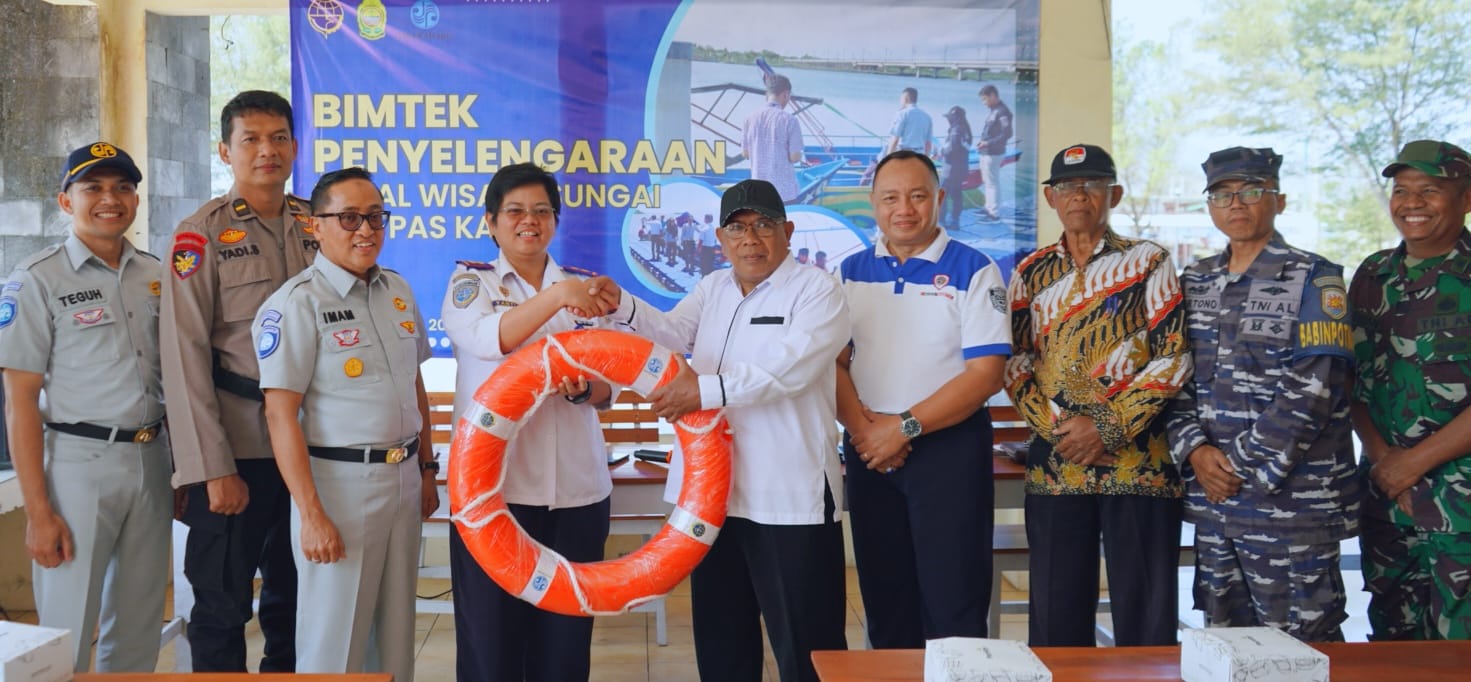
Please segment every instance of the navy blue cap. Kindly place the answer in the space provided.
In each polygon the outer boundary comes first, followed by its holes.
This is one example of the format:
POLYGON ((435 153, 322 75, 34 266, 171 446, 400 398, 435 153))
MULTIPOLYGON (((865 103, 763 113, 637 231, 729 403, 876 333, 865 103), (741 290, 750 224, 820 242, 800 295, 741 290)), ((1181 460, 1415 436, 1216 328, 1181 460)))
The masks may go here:
POLYGON ((1213 152, 1202 165, 1207 178, 1206 191, 1221 181, 1236 179, 1260 182, 1270 179, 1278 179, 1283 157, 1270 148, 1249 148, 1237 146, 1213 152))
POLYGON ((93 171, 104 168, 113 168, 121 171, 134 183, 141 182, 142 175, 132 158, 123 150, 107 142, 97 142, 72 151, 68 156, 64 166, 61 182, 61 191, 65 191, 73 183, 93 171))

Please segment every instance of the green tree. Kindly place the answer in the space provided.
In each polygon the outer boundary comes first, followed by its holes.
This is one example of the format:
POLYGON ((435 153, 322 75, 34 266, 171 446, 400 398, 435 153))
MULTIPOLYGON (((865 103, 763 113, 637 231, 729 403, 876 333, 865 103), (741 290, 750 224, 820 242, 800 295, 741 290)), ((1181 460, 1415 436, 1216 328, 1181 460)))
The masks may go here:
POLYGON ((1201 23, 1201 47, 1215 56, 1221 69, 1201 86, 1196 101, 1212 102, 1217 126, 1256 133, 1284 133, 1329 144, 1331 151, 1313 170, 1327 176, 1325 199, 1332 204, 1317 211, 1325 223, 1324 253, 1351 267, 1374 250, 1393 243, 1397 237, 1387 218, 1387 181, 1378 174, 1404 143, 1417 139, 1446 139, 1466 130, 1466 87, 1471 75, 1464 42, 1471 33, 1471 4, 1460 0, 1218 0, 1201 23), (1365 210, 1370 198, 1378 204, 1378 211, 1365 210))
MULTIPOLYGON (((283 15, 228 15, 212 16, 210 22, 211 53, 210 64, 211 92, 211 140, 221 140, 218 113, 231 98, 241 91, 256 89, 275 91, 290 99, 291 93, 289 23, 288 16, 283 15)), ((217 162, 211 166, 211 182, 213 194, 224 194, 232 184, 231 172, 223 163, 217 162)))
POLYGON ((1118 210, 1131 220, 1133 235, 1142 235, 1151 227, 1147 215, 1158 212, 1171 179, 1178 174, 1176 159, 1180 139, 1190 130, 1186 107, 1188 93, 1177 85, 1178 49, 1172 42, 1133 38, 1127 25, 1122 22, 1115 29, 1113 56, 1113 114, 1112 151, 1125 193, 1118 210))

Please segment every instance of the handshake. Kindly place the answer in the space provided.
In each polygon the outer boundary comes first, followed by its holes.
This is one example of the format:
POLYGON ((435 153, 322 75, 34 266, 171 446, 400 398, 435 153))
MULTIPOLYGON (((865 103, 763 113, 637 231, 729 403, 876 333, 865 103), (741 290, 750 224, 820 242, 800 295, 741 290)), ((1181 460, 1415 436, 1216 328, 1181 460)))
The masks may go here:
POLYGON ((554 285, 561 307, 569 311, 576 317, 590 319, 604 316, 616 312, 621 296, 621 288, 608 276, 597 276, 584 280, 568 279, 554 285))

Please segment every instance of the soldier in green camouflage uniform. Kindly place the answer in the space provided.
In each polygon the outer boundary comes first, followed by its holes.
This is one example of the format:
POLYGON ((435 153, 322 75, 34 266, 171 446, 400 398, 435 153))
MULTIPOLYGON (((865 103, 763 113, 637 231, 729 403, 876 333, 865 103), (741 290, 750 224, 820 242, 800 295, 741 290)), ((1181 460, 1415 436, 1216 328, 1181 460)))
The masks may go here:
POLYGON ((1281 156, 1268 149, 1232 148, 1212 153, 1204 165, 1211 219, 1230 242, 1226 252, 1191 264, 1181 278, 1194 365, 1193 378, 1174 399, 1165 420, 1172 453, 1187 484, 1185 518, 1195 524, 1196 569, 1193 602, 1210 626, 1273 626, 1305 641, 1342 641, 1346 596, 1339 565, 1340 541, 1358 533, 1362 486, 1355 462, 1349 419, 1348 380, 1354 366, 1342 268, 1316 255, 1287 245, 1275 229, 1275 219, 1287 202, 1277 186, 1281 156))
POLYGON ((1383 174, 1394 179, 1389 212, 1404 241, 1397 248, 1372 255, 1359 267, 1349 291, 1358 369, 1352 407, 1354 428, 1365 445, 1365 467, 1373 483, 1363 516, 1363 570, 1370 603, 1371 639, 1471 639, 1471 455, 1471 345, 1471 237, 1463 221, 1471 202, 1471 160, 1462 149, 1445 142, 1419 141, 1407 144, 1383 174))

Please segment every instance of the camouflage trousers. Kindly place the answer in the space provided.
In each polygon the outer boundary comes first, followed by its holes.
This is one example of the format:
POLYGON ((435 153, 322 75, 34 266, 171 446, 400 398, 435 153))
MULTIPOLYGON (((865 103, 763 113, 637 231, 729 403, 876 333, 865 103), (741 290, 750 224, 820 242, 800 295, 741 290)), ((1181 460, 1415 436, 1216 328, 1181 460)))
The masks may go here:
POLYGON ((1362 524, 1361 546, 1363 555, 1362 567, 1366 591, 1371 594, 1368 612, 1372 640, 1471 640, 1471 539, 1471 533, 1446 533, 1425 531, 1365 515, 1362 524))
POLYGON ((1195 544, 1196 570, 1193 592, 1194 608, 1203 612, 1207 626, 1271 626, 1305 642, 1344 641, 1341 625, 1347 618, 1345 610, 1346 594, 1339 564, 1340 548, 1338 543, 1291 545, 1275 540, 1235 539, 1197 527, 1195 544))

